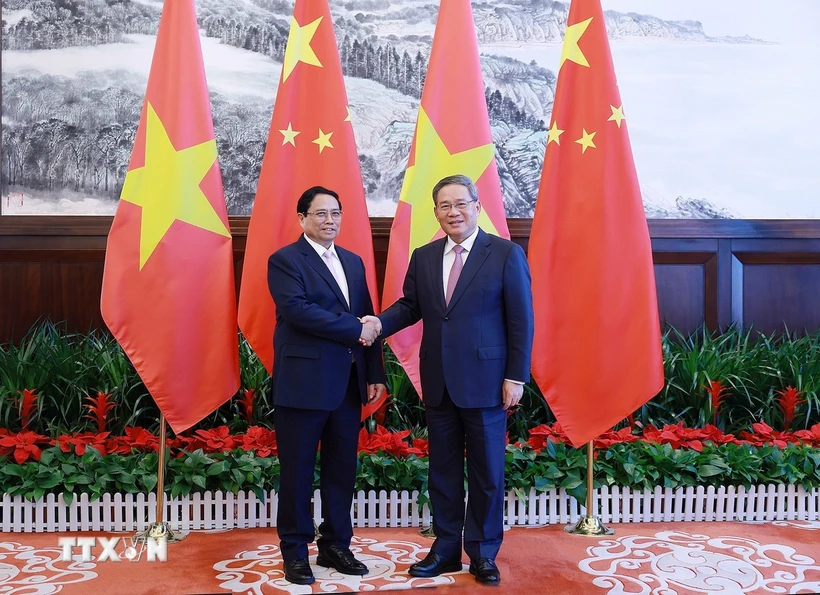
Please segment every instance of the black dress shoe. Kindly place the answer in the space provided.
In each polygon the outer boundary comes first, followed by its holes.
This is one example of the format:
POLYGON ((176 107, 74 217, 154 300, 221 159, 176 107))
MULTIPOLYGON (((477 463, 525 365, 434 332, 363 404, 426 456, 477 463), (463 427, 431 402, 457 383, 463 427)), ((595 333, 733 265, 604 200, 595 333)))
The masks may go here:
POLYGON ((435 577, 447 572, 456 572, 462 570, 461 559, 448 559, 439 554, 431 551, 422 561, 414 564, 409 567, 408 572, 411 576, 420 577, 435 577))
POLYGON ((313 574, 307 558, 302 558, 288 562, 287 560, 284 565, 285 571, 285 579, 290 582, 295 584, 304 585, 315 583, 315 578, 313 574))
POLYGON ((500 572, 494 561, 488 558, 479 558, 475 563, 471 562, 469 569, 470 573, 475 576, 476 580, 479 582, 490 584, 500 584, 500 572))
POLYGON ((356 559, 350 550, 336 545, 332 545, 327 548, 320 551, 317 557, 317 564, 324 567, 330 567, 335 568, 338 572, 349 575, 366 575, 369 571, 365 564, 356 559))

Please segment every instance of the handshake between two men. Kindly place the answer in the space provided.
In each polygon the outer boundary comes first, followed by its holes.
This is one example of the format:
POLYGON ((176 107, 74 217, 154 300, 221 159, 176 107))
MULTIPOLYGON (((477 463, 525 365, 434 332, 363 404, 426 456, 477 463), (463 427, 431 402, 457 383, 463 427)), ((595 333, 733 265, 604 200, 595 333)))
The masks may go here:
POLYGON ((361 335, 359 341, 363 346, 371 346, 381 334, 382 330, 381 321, 376 316, 369 315, 361 317, 362 327, 361 335))

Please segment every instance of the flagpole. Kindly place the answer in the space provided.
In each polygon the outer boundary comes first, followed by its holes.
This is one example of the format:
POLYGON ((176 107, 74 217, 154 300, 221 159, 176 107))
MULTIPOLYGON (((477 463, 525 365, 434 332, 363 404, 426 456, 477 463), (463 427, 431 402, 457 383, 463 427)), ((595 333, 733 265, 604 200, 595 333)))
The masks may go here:
POLYGON ((586 516, 579 519, 575 525, 569 525, 564 528, 567 533, 578 535, 592 536, 613 535, 615 531, 603 525, 602 521, 597 516, 593 516, 594 499, 593 494, 593 442, 591 439, 587 445, 587 491, 586 516))
POLYGON ((181 541, 185 538, 185 534, 175 533, 171 528, 169 523, 164 521, 164 494, 165 472, 165 459, 167 436, 167 426, 164 414, 160 414, 160 430, 158 456, 157 487, 157 498, 156 521, 148 525, 146 529, 135 536, 137 542, 144 541, 149 537, 155 539, 164 538, 168 544, 181 541))

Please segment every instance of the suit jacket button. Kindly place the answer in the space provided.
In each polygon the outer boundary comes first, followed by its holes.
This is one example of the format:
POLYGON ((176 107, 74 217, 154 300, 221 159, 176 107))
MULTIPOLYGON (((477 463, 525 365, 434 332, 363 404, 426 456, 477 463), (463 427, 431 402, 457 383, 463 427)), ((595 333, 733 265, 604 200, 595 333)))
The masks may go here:
POLYGON ((352 353, 352 348, 348 348, 348 353, 352 353))
POLYGON ((449 317, 445 316, 444 319, 445 321, 449 321, 449 317))

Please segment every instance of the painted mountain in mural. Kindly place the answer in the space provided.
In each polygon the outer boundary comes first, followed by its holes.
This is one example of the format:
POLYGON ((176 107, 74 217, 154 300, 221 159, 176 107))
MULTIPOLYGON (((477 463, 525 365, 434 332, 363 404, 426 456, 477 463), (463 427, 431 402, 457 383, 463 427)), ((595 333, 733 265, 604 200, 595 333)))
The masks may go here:
MULTIPOLYGON (((75 0, 5 0, 3 6, 2 67, 2 213, 112 213, 118 197, 132 145, 162 5, 160 1, 75 0)), ((338 0, 331 3, 371 216, 393 215, 407 159, 438 8, 428 0, 338 0)), ((549 121, 568 3, 541 0, 509 0, 505 2, 473 2, 488 104, 508 217, 532 216, 546 141, 545 122, 549 121)), ((249 215, 254 196, 292 12, 292 2, 277 0, 199 0, 197 11, 229 214, 249 215)), ((606 11, 609 35, 627 48, 622 86, 642 183, 646 210, 649 217, 756 217, 730 181, 711 186, 718 175, 691 189, 678 181, 689 167, 661 160, 655 144, 688 146, 692 138, 680 138, 691 124, 670 113, 670 129, 642 131, 640 106, 630 107, 628 88, 632 77, 651 77, 676 68, 675 55, 684 56, 685 67, 737 47, 741 53, 773 46, 752 37, 708 37, 699 21, 666 21, 652 15, 606 11), (642 59, 665 56, 669 63, 645 69, 642 59)), ((678 93, 694 101, 693 118, 712 118, 685 86, 678 93)))

